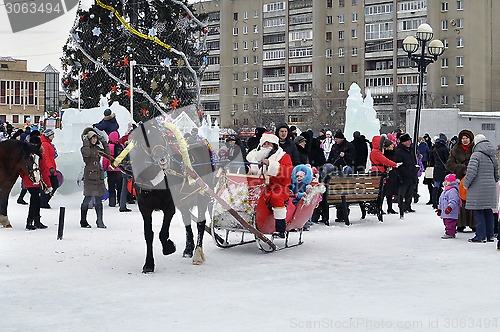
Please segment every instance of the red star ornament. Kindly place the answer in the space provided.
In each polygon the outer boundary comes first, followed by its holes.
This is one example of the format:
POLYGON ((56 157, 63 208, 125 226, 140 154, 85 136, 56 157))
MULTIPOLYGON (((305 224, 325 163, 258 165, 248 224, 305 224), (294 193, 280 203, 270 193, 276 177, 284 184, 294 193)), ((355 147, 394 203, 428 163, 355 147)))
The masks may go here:
POLYGON ((149 113, 149 111, 148 110, 143 108, 142 110, 141 108, 143 116, 147 116, 149 113))
POLYGON ((129 88, 126 93, 126 96, 130 98, 131 94, 131 90, 129 88))
POLYGON ((112 86, 111 88, 111 92, 118 93, 118 86, 112 86))
POLYGON ((129 62, 128 57, 124 57, 123 61, 124 65, 128 66, 129 64, 129 62))
POLYGON ((82 77, 85 82, 88 77, 87 73, 82 73, 82 77))
POLYGON ((178 99, 173 99, 172 102, 171 107, 172 109, 176 109, 178 105, 179 101, 178 99))
POLYGON ((198 116, 201 116, 199 117, 203 116, 204 112, 200 109, 198 109, 198 116))

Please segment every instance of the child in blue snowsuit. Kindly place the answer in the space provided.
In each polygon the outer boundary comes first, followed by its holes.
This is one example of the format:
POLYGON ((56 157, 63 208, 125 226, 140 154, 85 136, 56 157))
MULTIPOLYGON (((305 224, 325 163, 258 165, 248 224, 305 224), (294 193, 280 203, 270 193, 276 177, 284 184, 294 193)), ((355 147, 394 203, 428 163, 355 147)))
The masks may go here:
MULTIPOLYGON (((310 185, 312 178, 313 173, 311 168, 305 165, 301 164, 294 167, 292 174, 292 178, 291 193, 296 196, 292 201, 293 204, 296 205, 311 186, 310 185)), ((309 219, 303 228, 305 231, 309 230, 310 226, 312 223, 309 219)))
POLYGON ((442 218, 445 226, 445 234, 440 238, 445 239, 455 238, 457 221, 458 219, 460 196, 459 198, 459 182, 454 174, 450 174, 445 177, 444 184, 444 190, 439 199, 439 206, 436 211, 438 215, 442 218))

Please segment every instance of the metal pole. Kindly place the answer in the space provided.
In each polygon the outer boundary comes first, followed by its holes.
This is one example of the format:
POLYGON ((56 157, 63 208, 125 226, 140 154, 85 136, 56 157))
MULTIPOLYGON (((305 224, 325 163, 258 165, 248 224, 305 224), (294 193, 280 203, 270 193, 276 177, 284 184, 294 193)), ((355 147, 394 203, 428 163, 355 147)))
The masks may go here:
POLYGON ((137 63, 134 61, 130 61, 130 112, 133 117, 133 66, 137 63))
POLYGON ((80 83, 81 77, 81 70, 79 71, 78 80, 78 110, 80 113, 81 109, 81 87, 80 83))
POLYGON ((425 51, 426 41, 422 41, 422 46, 421 55, 418 60, 419 80, 417 96, 417 107, 415 116, 415 120, 413 140, 413 151, 416 156, 417 154, 417 146, 420 120, 420 116, 422 105, 423 79, 426 66, 425 51))

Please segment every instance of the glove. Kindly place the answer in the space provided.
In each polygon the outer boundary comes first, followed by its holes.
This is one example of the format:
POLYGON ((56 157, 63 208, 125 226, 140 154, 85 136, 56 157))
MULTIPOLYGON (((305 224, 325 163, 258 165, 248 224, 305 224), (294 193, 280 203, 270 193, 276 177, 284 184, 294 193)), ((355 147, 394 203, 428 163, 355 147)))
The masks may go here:
POLYGON ((445 209, 445 214, 450 214, 452 210, 452 206, 451 208, 450 206, 445 209))
POLYGON ((435 211, 439 217, 440 215, 441 217, 441 214, 442 210, 440 209, 436 209, 435 211))
POLYGON ((396 168, 400 167, 403 163, 404 162, 398 162, 400 163, 396 163, 396 168))
POLYGON ((418 171, 420 169, 420 165, 416 164, 418 165, 415 165, 415 166, 417 169, 418 171))
POLYGON ((54 168, 50 168, 50 170, 49 171, 51 176, 54 176, 55 175, 55 171, 54 168))
POLYGON ((53 188, 45 188, 44 191, 44 193, 48 195, 53 196, 53 188))

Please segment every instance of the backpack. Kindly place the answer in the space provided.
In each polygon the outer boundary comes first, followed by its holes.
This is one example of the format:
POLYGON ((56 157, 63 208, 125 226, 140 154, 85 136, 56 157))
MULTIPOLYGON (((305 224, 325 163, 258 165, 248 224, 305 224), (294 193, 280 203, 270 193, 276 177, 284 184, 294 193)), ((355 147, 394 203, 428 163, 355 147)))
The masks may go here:
POLYGON ((124 150, 121 144, 117 143, 110 143, 114 145, 114 147, 113 158, 114 158, 118 157, 123 150, 124 150))

